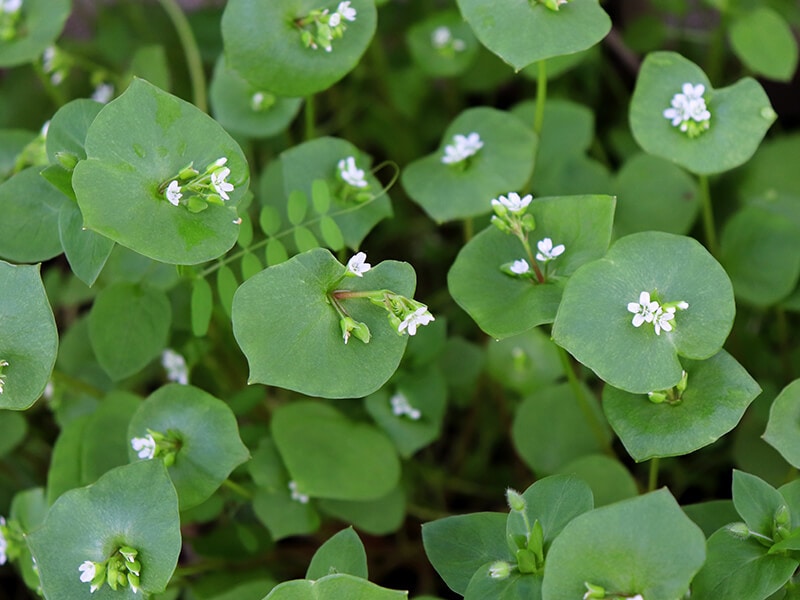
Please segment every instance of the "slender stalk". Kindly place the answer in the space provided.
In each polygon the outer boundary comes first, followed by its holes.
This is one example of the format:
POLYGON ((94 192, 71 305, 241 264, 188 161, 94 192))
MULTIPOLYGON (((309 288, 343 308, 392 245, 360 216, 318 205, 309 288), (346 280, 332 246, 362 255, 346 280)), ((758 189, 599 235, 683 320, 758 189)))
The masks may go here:
POLYGON ((607 451, 610 450, 609 443, 605 428, 602 423, 598 418, 583 390, 570 362, 567 352, 559 345, 555 344, 567 379, 580 408, 590 426, 595 437, 600 447, 607 451))
POLYGON ((655 490, 657 486, 658 475, 660 463, 660 459, 656 457, 650 460, 650 465, 647 491, 650 492, 655 490))
POLYGON ((544 121, 544 111, 547 93, 547 81, 546 60, 540 60, 537 64, 538 68, 537 83, 537 90, 536 105, 534 121, 534 130, 538 137, 541 133, 544 121))
POLYGON ((236 483, 230 479, 223 480, 222 486, 226 487, 245 499, 252 500, 254 496, 253 493, 248 490, 239 484, 236 483))
POLYGON ((315 107, 313 94, 305 97, 304 117, 305 115, 305 137, 306 141, 312 140, 316 137, 315 130, 315 107))
POLYGON ((698 179, 700 187, 700 198, 702 206, 702 216, 706 242, 709 250, 713 256, 717 257, 719 253, 712 204, 710 195, 708 177, 705 175, 699 175, 698 179))
POLYGON ((474 234, 474 223, 472 218, 468 217, 463 220, 463 235, 465 244, 471 240, 474 234))
POLYGON ((176 0, 158 0, 175 27, 185 55, 192 87, 193 101, 196 106, 204 112, 208 112, 208 105, 206 91, 206 81, 201 56, 198 45, 186 16, 181 9, 176 0))

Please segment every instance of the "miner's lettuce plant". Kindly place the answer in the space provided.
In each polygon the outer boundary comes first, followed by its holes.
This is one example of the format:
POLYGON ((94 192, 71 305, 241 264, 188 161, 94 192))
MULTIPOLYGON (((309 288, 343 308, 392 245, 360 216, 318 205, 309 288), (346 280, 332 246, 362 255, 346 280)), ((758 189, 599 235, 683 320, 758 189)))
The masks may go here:
POLYGON ((368 0, 230 0, 226 3, 115 2, 89 13, 68 0, 0 0, 0 447, 0 581, 13 597, 185 600, 369 600, 465 598, 469 600, 777 600, 797 597, 800 584, 800 393, 795 329, 800 303, 800 139, 783 113, 788 90, 765 82, 790 82, 797 72, 800 14, 791 2, 654 2, 630 12, 629 3, 574 0, 411 2, 368 0))

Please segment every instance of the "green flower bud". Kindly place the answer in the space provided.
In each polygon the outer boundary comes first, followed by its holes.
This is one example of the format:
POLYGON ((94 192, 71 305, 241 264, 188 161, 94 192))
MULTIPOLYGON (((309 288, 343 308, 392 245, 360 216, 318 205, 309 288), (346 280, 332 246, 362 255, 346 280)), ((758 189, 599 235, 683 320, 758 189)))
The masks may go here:
POLYGON ((127 581, 134 593, 138 592, 140 585, 140 579, 138 575, 133 573, 127 573, 127 581))
POLYGON ((535 554, 530 549, 521 549, 516 552, 516 556, 519 569, 521 573, 531 574, 539 571, 535 554))
POLYGON ((127 562, 133 562, 138 554, 137 550, 129 546, 123 546, 119 549, 119 553, 124 557, 127 562))
POLYGON ((508 225, 505 220, 495 215, 493 215, 491 219, 491 223, 496 227, 503 233, 510 233, 510 229, 508 225))
POLYGON ((132 573, 136 575, 139 575, 141 571, 141 565, 139 561, 133 560, 135 561, 126 562, 125 566, 129 573, 132 573))
POLYGON ((774 520, 776 526, 785 526, 791 524, 791 517, 789 509, 787 505, 783 504, 775 511, 774 520))
POLYGON ((178 179, 183 180, 187 180, 195 177, 200 173, 195 169, 193 167, 193 163, 191 163, 182 169, 178 174, 178 179))
POLYGON ((518 492, 512 488, 508 487, 506 491, 506 496, 507 502, 511 510, 517 512, 521 513, 525 511, 526 507, 526 502, 523 496, 518 492))
POLYGON ((58 162, 62 167, 68 171, 73 171, 79 160, 78 156, 66 151, 56 152, 56 158, 58 162))
POLYGON ((745 523, 741 522, 736 522, 738 523, 733 523, 727 526, 727 530, 734 536, 743 540, 749 538, 751 534, 750 530, 745 523))
POLYGON ((604 599, 606 596, 606 590, 600 586, 594 585, 588 582, 583 582, 587 589, 587 591, 584 595, 582 600, 604 599))
POLYGON ((489 569, 489 573, 490 577, 494 579, 501 580, 508 578, 510 574, 512 569, 512 565, 505 561, 496 561, 490 565, 489 569))
POLYGON ((663 403, 667 398, 667 394, 662 391, 653 391, 648 393, 648 398, 652 403, 657 404, 663 403))
POLYGON ((676 389, 680 397, 686 389, 688 385, 688 373, 683 369, 681 379, 676 386, 676 389))

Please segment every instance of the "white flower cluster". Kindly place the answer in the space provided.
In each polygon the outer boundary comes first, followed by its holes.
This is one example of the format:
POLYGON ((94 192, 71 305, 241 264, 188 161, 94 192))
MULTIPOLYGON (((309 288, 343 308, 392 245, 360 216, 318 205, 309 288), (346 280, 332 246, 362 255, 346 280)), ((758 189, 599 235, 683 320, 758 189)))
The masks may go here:
POLYGON ((162 353, 162 365, 166 371, 168 380, 174 382, 184 385, 188 385, 189 381, 188 377, 189 373, 185 359, 182 355, 167 347, 162 353))
POLYGON ((4 530, 6 525, 6 521, 4 517, 0 516, 0 566, 4 565, 7 561, 8 557, 7 558, 8 543, 6 538, 4 534, 4 530))
POLYGON ((80 564, 78 568, 80 582, 90 583, 90 592, 93 593, 99 589, 107 582, 112 591, 130 586, 134 594, 138 593, 140 584, 141 564, 138 558, 139 551, 129 546, 122 546, 109 558, 102 562, 95 562, 87 560, 80 564))
POLYGON ((682 87, 682 93, 675 94, 671 101, 671 107, 663 110, 663 116, 671 121, 671 124, 687 134, 691 139, 709 129, 711 114, 707 108, 703 95, 706 89, 703 84, 694 85, 690 83, 684 83, 682 87))
POLYGON ((199 212, 207 207, 207 201, 219 204, 230 199, 229 192, 234 191, 234 185, 226 181, 231 172, 229 168, 225 166, 227 162, 227 157, 221 157, 209 165, 202 174, 191 165, 181 170, 177 177, 171 179, 165 189, 162 187, 164 195, 168 202, 174 206, 179 206, 184 195, 184 191, 191 192, 190 200, 187 205, 191 212, 199 212))
POLYGON ((673 330, 673 324, 669 322, 674 320, 676 309, 684 310, 689 308, 689 303, 682 301, 662 305, 657 301, 651 299, 650 293, 642 291, 639 296, 639 302, 629 302, 626 309, 633 314, 632 323, 635 327, 639 327, 644 323, 653 323, 656 335, 660 335, 662 330, 669 332, 673 330))
POLYGON ((476 154, 484 145, 482 140, 477 132, 473 132, 465 136, 457 133, 453 138, 453 144, 445 145, 444 154, 440 161, 445 164, 457 164, 476 154))
POLYGON ((131 439, 131 445, 133 449, 137 454, 140 459, 146 460, 154 458, 156 450, 156 442, 152 435, 150 434, 143 438, 135 437, 131 439))
POLYGON ((365 178, 365 171, 357 167, 354 156, 349 156, 338 161, 338 170, 340 178, 350 187, 360 189, 365 189, 369 185, 365 178))
POLYGON ((326 52, 332 52, 332 41, 343 36, 346 26, 345 21, 352 22, 356 21, 357 10, 349 5, 352 3, 348 0, 339 3, 336 10, 331 14, 328 9, 313 11, 304 19, 298 23, 302 26, 314 24, 316 31, 314 35, 310 31, 303 29, 301 36, 302 40, 306 47, 316 50, 321 46, 326 52))
POLYGON ((300 493, 296 482, 292 480, 288 483, 288 487, 290 491, 291 495, 291 499, 298 502, 302 504, 308 504, 310 497, 306 494, 300 493))
POLYGON ((68 71, 68 66, 64 57, 60 51, 54 46, 49 46, 44 51, 42 57, 42 68, 45 74, 49 75, 51 83, 56 86, 62 83, 68 71))
POLYGON ((107 104, 114 96, 115 89, 113 84, 104 82, 99 84, 94 90, 91 96, 91 99, 102 104, 107 104))
POLYGON ((424 326, 435 320, 434 316, 428 311, 428 306, 422 305, 413 312, 407 315, 398 326, 398 333, 402 334, 402 333, 406 332, 411 336, 415 336, 418 326, 424 326))
POLYGON ((411 420, 419 420, 421 417, 421 411, 411 406, 408 400, 404 394, 398 392, 390 398, 390 402, 393 414, 397 416, 407 415, 411 420))
MULTIPOLYGON (((565 245, 561 244, 554 246, 551 238, 544 238, 537 242, 538 251, 534 258, 538 261, 545 264, 557 258, 565 252, 565 245)), ((513 273, 517 275, 523 275, 531 271, 531 267, 527 260, 523 258, 512 262, 508 268, 513 273)))
POLYGON ((507 197, 501 195, 496 199, 491 199, 491 204, 497 214, 507 211, 518 215, 525 211, 532 201, 532 195, 528 194, 521 198, 517 192, 510 192, 507 197))
POLYGON ((453 56, 459 52, 463 52, 466 48, 466 43, 462 40, 454 37, 449 27, 445 26, 440 26, 435 28, 431 34, 431 45, 442 54, 448 56, 453 56))

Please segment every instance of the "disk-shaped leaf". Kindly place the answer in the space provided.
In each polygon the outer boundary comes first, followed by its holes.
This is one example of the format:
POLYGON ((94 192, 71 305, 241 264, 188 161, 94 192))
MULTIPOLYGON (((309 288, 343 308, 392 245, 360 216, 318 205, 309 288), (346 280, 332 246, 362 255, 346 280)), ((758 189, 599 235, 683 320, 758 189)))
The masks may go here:
POLYGON ((614 198, 607 196, 567 196, 534 199, 527 212, 535 217, 536 230, 528 237, 535 252, 536 241, 549 237, 554 245, 565 244, 564 254, 548 264, 548 273, 555 275, 546 284, 534 284, 525 280, 508 276, 500 270, 500 265, 525 257, 524 248, 515 236, 501 232, 493 225, 477 235, 461 250, 448 274, 448 287, 452 296, 486 333, 495 338, 502 338, 517 334, 555 319, 564 285, 564 280, 585 263, 603 257, 609 245, 614 211, 614 198))
POLYGON ((83 217, 77 205, 73 202, 64 202, 59 213, 59 238, 73 273, 88 286, 92 286, 101 272, 113 249, 114 243, 111 239, 83 227, 83 217))
POLYGON ((557 349, 548 336, 537 327, 521 334, 500 340, 488 345, 488 360, 487 367, 489 375, 499 384, 520 394, 528 394, 554 383, 562 374, 562 368, 557 349))
POLYGON ((596 423, 605 423, 602 413, 590 390, 582 385, 582 395, 590 402, 594 423, 589 421, 571 387, 567 383, 543 388, 528 396, 519 406, 515 415, 512 430, 512 438, 515 448, 525 463, 538 475, 552 474, 568 463, 582 456, 603 451, 611 437, 608 427, 604 424, 602 428, 603 437, 599 440, 594 428, 596 423))
MULTIPOLYGON (((328 88, 341 79, 354 68, 367 48, 375 32, 377 18, 374 0, 351 0, 350 7, 356 11, 355 21, 341 20, 346 27, 343 37, 332 40, 330 53, 321 48, 306 47, 301 38, 303 28, 298 25, 313 10, 327 8, 335 11, 337 3, 318 0, 276 0, 268 2, 259 2, 251 0, 233 0, 226 5, 222 20, 222 35, 228 64, 253 86, 258 89, 285 96, 308 96, 328 88)), ((315 35, 317 29, 310 24, 305 29, 315 35)))
POLYGON ((217 61, 210 87, 209 93, 214 116, 227 131, 253 138, 258 138, 274 136, 285 130, 296 116, 302 104, 302 98, 287 98, 261 91, 251 85, 236 72, 227 67, 222 55, 217 61))
POLYGON ((447 517, 423 524, 422 529, 423 542, 427 558, 451 590, 461 595, 465 593, 472 577, 484 565, 498 560, 513 561, 506 539, 507 513, 484 512, 447 517))
POLYGON ((704 361, 683 360, 682 364, 688 375, 688 386, 679 404, 653 403, 644 395, 635 395, 606 385, 603 394, 603 408, 610 424, 620 438, 629 454, 638 462, 656 457, 677 456, 693 452, 712 443, 733 429, 739 422, 748 406, 761 390, 758 385, 741 365, 723 349, 718 354, 704 361))
POLYGON ((31 167, 18 173, 0 185, 0 211, 4 217, 0 221, 0 257, 16 262, 38 262, 47 260, 61 254, 62 248, 59 236, 59 212, 70 200, 57 190, 40 175, 41 167, 31 167))
POLYGON ((787 21, 777 12, 767 7, 760 7, 742 14, 733 20, 730 26, 729 33, 732 50, 745 66, 757 74, 773 79, 787 82, 791 80, 798 63, 798 44, 787 21))
POLYGON ((391 441, 373 426, 352 421, 333 408, 317 402, 301 401, 283 406, 273 414, 271 426, 274 439, 291 479, 296 482, 298 492, 314 497, 348 500, 367 500, 379 498, 389 492, 397 484, 400 473, 400 463, 391 441))
POLYGON ((750 78, 745 78, 728 87, 717 90, 712 88, 704 72, 695 64, 673 52, 654 52, 647 55, 640 71, 630 108, 630 125, 635 139, 646 152, 670 160, 697 174, 711 174, 727 171, 744 163, 752 156, 767 131, 776 118, 768 97, 759 83, 750 78), (676 127, 662 113, 668 108, 674 95, 680 93, 684 83, 705 85, 704 99, 711 116, 709 129, 693 139, 676 127))
POLYGON ((0 40, 0 67, 10 67, 37 60, 44 50, 54 42, 59 35, 71 11, 71 0, 26 0, 22 9, 22 16, 16 27, 16 36, 9 40, 0 40))
POLYGON ((594 510, 579 516, 570 522, 553 543, 548 554, 542 591, 544 600, 560 600, 566 598, 581 598, 586 591, 586 582, 603 587, 613 593, 629 597, 640 594, 649 600, 672 600, 682 596, 688 590, 690 582, 705 561, 705 538, 702 532, 681 510, 677 503, 667 490, 658 491, 594 510))
POLYGON ((800 246, 796 243, 800 232, 800 223, 788 218, 781 205, 800 205, 800 197, 781 195, 768 200, 758 200, 741 208, 725 223, 720 242, 721 260, 730 276, 737 297, 744 301, 757 306, 770 306, 785 298, 796 288, 800 271, 800 246))
POLYGON ((108 472, 93 485, 67 492, 53 504, 42 527, 28 535, 28 542, 38 565, 44 595, 49 600, 68 598, 96 598, 100 600, 132 600, 142 597, 127 587, 113 591, 107 584, 90 595, 89 584, 80 582, 78 568, 84 561, 103 562, 124 545, 138 550, 137 560, 141 563, 140 586, 145 593, 156 593, 164 590, 174 571, 181 548, 181 538, 177 496, 161 461, 144 461, 119 467, 108 472))
POLYGON ((556 56, 571 54, 587 49, 601 41, 611 28, 611 21, 596 0, 572 0, 560 7, 558 11, 549 10, 543 3, 526 0, 515 0, 500 5, 479 0, 457 0, 463 16, 473 29, 478 38, 485 46, 518 71, 534 62, 556 56))
POLYGON ((606 382, 625 391, 640 393, 671 388, 680 381, 682 368, 677 356, 698 360, 711 357, 719 351, 731 328, 735 311, 732 287, 724 269, 695 239, 661 232, 643 232, 623 237, 612 246, 605 258, 586 265, 573 274, 567 283, 553 330, 553 339, 606 382), (656 334, 652 323, 644 323, 639 327, 634 326, 627 304, 637 302, 643 290, 659 298, 661 303, 684 301, 690 306, 685 310, 678 310, 671 322, 674 326, 672 331, 656 334))
POLYGON ((385 495, 374 500, 360 501, 337 500, 331 499, 320 499, 318 505, 321 511, 330 516, 353 526, 360 531, 373 536, 384 536, 398 531, 404 523, 406 512, 406 494, 402 487, 398 485, 385 495))
POLYGON ((129 422, 141 404, 141 398, 129 392, 119 390, 112 392, 105 397, 98 407, 89 417, 84 432, 91 432, 91 435, 83 435, 80 444, 80 470, 82 481, 94 482, 101 476, 113 468, 127 464, 131 440, 127 436, 129 422))
MULTIPOLYGON (((137 437, 146 437, 149 430, 165 434, 173 431, 181 441, 174 463, 167 469, 179 496, 181 510, 195 506, 208 499, 226 479, 234 468, 249 458, 249 452, 240 439, 236 420, 230 409, 225 403, 200 389, 189 385, 169 384, 158 389, 145 400, 131 420, 128 429, 128 440, 137 437)), ((131 461, 138 461, 136 453, 129 443, 129 457, 131 461)))
POLYGON ((459 75, 466 71, 476 58, 480 45, 469 26, 454 9, 438 13, 413 25, 406 34, 406 40, 411 56, 418 67, 427 75, 434 77, 451 77, 459 75))
POLYGON ((233 328, 236 339, 248 359, 250 370, 250 381, 287 388, 309 395, 332 398, 363 397, 380 388, 396 370, 405 349, 407 337, 399 335, 387 320, 386 311, 364 299, 355 298, 342 301, 345 308, 356 321, 367 323, 372 337, 367 345, 354 337, 344 344, 339 317, 327 295, 334 290, 373 290, 388 289, 408 297, 413 295, 415 275, 409 264, 386 261, 374 267, 362 277, 342 279, 346 269, 326 250, 317 248, 261 272, 244 283, 236 292, 233 304, 233 328))
POLYGON ((347 574, 332 574, 315 581, 307 580, 293 580, 282 583, 275 587, 263 600, 340 600, 344 599, 351 600, 407 600, 408 592, 391 590, 381 587, 362 578, 347 574))
POLYGON ((3 391, 0 395, 0 409, 23 410, 31 406, 41 395, 50 377, 56 358, 58 346, 58 336, 55 320, 40 277, 39 266, 16 266, 0 261, 0 359, 9 364, 3 368, 3 391))
POLYGON ((617 201, 615 221, 615 232, 620 237, 634 232, 653 230, 686 235, 694 222, 699 209, 698 185, 695 180, 679 167, 661 158, 644 154, 637 154, 624 163, 617 175, 615 186, 617 201))
POLYGON ((366 409, 379 426, 389 435, 403 458, 410 458, 415 452, 431 443, 439 437, 446 408, 447 389, 444 379, 438 370, 430 369, 398 378, 395 386, 386 386, 365 399, 366 409), (419 411, 419 418, 414 419, 406 414, 394 414, 392 400, 398 394, 402 395, 407 401, 411 408, 419 411), (393 393, 386 387, 393 387, 393 393))
POLYGON ((367 579, 368 575, 367 558, 363 543, 351 527, 340 531, 327 540, 315 553, 306 572, 306 578, 314 580, 335 573, 344 573, 367 579))
POLYGON ((136 79, 124 93, 101 110, 90 127, 86 140, 87 159, 76 166, 73 177, 73 184, 86 226, 137 252, 159 261, 174 264, 194 264, 217 258, 233 246, 238 235, 235 205, 246 191, 249 177, 245 159, 238 145, 219 124, 194 106, 140 79, 136 79), (227 179, 234 187, 225 206, 211 205, 200 213, 192 213, 184 206, 173 206, 165 197, 163 187, 191 163, 200 172, 222 157, 228 158, 226 166, 231 172, 227 179))
POLYGON ((461 113, 447 128, 437 151, 408 165, 401 175, 402 185, 411 198, 417 203, 437 222, 449 221, 488 213, 491 209, 490 200, 500 195, 521 189, 527 182, 533 169, 537 143, 536 135, 511 114, 491 108, 480 107, 469 109, 461 113), (454 135, 467 136, 472 133, 477 133, 483 143, 482 147, 465 162, 450 165, 442 162, 445 146, 453 144, 454 135))
POLYGON ((135 374, 160 354, 161 350, 166 346, 172 317, 170 303, 165 293, 146 284, 116 283, 101 291, 96 298, 89 315, 89 330, 92 347, 99 363, 112 379, 116 381, 135 374))
POLYGON ((718 600, 722 598, 746 598, 754 600, 764 600, 780 589, 790 578, 798 566, 798 562, 790 557, 767 553, 768 549, 752 538, 744 540, 731 534, 727 529, 720 529, 708 539, 708 559, 700 572, 696 576, 692 586, 692 600, 718 600))
POLYGON ((783 389, 773 403, 770 411, 770 415, 766 430, 763 437, 766 441, 780 452, 789 463, 796 467, 800 467, 800 380, 796 380, 783 389))

